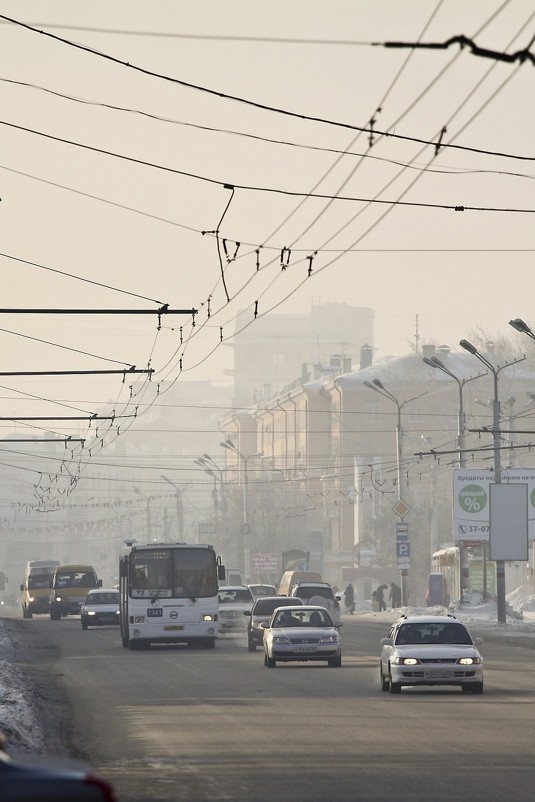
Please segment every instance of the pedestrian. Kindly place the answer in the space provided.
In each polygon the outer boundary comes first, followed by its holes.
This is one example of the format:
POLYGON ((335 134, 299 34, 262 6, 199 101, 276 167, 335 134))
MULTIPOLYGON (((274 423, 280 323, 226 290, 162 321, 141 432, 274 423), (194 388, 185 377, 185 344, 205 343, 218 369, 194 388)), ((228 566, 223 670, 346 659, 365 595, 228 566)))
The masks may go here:
POLYGON ((377 594, 377 598, 379 606, 379 612, 386 611, 386 603, 384 597, 384 591, 388 588, 388 584, 383 584, 378 587, 376 592, 377 594))
POLYGON ((355 606, 354 589, 352 583, 348 583, 344 593, 345 606, 349 614, 353 614, 355 610, 355 606))
POLYGON ((390 588, 389 598, 391 602, 392 609, 395 609, 401 607, 401 588, 394 582, 392 582, 390 588))

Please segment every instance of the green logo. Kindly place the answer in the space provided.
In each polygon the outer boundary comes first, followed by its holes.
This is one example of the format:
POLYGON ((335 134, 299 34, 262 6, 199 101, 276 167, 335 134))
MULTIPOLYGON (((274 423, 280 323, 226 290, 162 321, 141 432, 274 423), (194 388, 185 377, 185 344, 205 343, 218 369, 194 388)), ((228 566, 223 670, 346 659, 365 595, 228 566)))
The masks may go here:
POLYGON ((461 490, 459 494, 459 504, 464 512, 476 514, 480 512, 487 504, 487 493, 483 487, 474 484, 472 485, 468 485, 461 490))

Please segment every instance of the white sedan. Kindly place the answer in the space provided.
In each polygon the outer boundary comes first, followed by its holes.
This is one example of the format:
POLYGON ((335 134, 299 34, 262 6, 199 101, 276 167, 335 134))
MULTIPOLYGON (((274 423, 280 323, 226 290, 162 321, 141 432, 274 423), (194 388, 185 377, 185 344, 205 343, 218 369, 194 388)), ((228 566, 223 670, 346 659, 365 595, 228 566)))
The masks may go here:
POLYGON ((89 626, 120 625, 119 614, 120 595, 118 590, 112 588, 110 589, 98 588, 89 591, 80 613, 82 629, 87 630, 89 626))
POLYGON ((388 637, 381 640, 380 674, 381 690, 399 694, 403 686, 439 686, 451 685, 461 687, 463 692, 482 693, 484 680, 483 659, 477 647, 483 638, 473 638, 466 626, 452 615, 439 616, 425 615, 403 615, 392 626, 388 637))
POLYGON ((341 667, 341 640, 339 632, 340 625, 335 625, 327 609, 319 606, 302 605, 276 608, 269 623, 259 624, 264 630, 264 665, 270 668, 276 667, 277 662, 295 662, 326 661, 330 667, 341 667))

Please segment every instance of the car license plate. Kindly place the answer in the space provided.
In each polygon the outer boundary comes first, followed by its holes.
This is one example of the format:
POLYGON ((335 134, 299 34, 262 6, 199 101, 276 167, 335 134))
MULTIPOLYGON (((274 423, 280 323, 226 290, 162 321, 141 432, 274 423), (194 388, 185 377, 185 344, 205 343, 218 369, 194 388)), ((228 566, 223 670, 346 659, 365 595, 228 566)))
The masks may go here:
POLYGON ((296 647, 293 651, 300 653, 312 653, 316 652, 316 647, 310 646, 312 647, 296 647))
POLYGON ((452 677, 452 672, 445 670, 436 670, 434 671, 429 671, 425 672, 425 677, 430 679, 434 678, 439 679, 446 679, 452 677))
POLYGON ((180 631, 184 629, 185 628, 181 625, 166 625, 163 627, 165 631, 180 631))

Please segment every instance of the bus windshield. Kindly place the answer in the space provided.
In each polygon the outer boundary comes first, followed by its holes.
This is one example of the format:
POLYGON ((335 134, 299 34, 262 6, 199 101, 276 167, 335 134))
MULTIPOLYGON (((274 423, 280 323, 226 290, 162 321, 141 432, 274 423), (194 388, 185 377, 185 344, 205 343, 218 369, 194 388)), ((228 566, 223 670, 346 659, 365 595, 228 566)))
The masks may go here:
POLYGON ((195 599, 217 595, 218 586, 215 553, 209 549, 187 548, 169 549, 162 546, 149 549, 139 549, 130 554, 130 596, 134 598, 184 598, 195 599))

